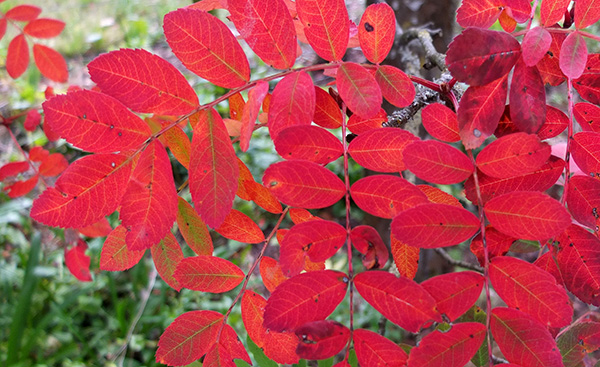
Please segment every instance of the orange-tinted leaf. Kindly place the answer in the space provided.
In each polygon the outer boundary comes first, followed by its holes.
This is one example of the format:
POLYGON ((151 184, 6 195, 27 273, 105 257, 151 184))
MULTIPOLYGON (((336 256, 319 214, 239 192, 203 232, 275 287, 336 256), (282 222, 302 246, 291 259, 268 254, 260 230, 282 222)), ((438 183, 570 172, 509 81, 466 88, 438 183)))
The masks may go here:
POLYGON ((559 61, 560 68, 565 75, 570 78, 575 79, 579 78, 581 76, 585 69, 588 53, 585 38, 578 32, 573 32, 568 35, 562 44, 559 61))
POLYGON ((420 249, 417 247, 410 246, 400 241, 392 235, 390 237, 390 245, 393 258, 399 273, 403 277, 414 279, 418 270, 420 253, 420 249))
POLYGON ((442 141, 449 142, 455 142, 460 140, 460 137, 458 129, 458 121, 456 113, 444 105, 439 103, 433 103, 426 106, 422 111, 422 120, 423 126, 431 136, 442 141))
POLYGON ((538 169, 545 164, 550 156, 551 150, 549 145, 540 141, 536 135, 531 135, 524 133, 516 133, 504 136, 488 145, 478 154, 476 162, 478 168, 487 175, 500 178, 505 177, 511 177, 534 171, 538 169))
POLYGON ((252 174, 248 168, 242 160, 236 157, 237 162, 239 170, 238 183, 238 187, 236 193, 237 196, 244 200, 250 201, 252 198, 249 193, 246 189, 246 183, 250 182, 254 182, 254 178, 252 174))
POLYGON ((336 321, 326 320, 319 320, 306 323, 302 325, 295 330, 295 334, 300 339, 296 351, 297 355, 301 358, 308 359, 326 359, 334 356, 341 351, 348 342, 350 335, 350 330, 345 326, 336 321))
POLYGON ((125 240, 127 232, 126 228, 123 226, 118 226, 109 234, 104 243, 100 257, 100 269, 107 271, 123 271, 129 269, 139 262, 145 253, 145 250, 139 251, 135 251, 128 249, 125 240))
POLYGON ((468 322, 466 323, 454 324, 451 329, 443 333, 438 330, 435 330, 423 338, 417 347, 411 349, 407 365, 409 367, 434 367, 438 366, 451 367, 461 367, 468 363, 484 341, 486 334, 486 329, 485 325, 475 322, 468 322))
POLYGON ((571 222, 571 217, 564 207, 556 200, 542 193, 529 191, 518 191, 495 197, 485 204, 485 212, 488 219, 491 224, 500 231, 510 236, 521 239, 532 240, 542 240, 551 238, 560 234, 568 227, 571 222))
POLYGON ((191 147, 191 143, 187 135, 179 125, 175 125, 164 133, 163 136, 165 138, 166 144, 169 149, 178 162, 182 164, 184 167, 189 169, 191 147))
POLYGON ((472 26, 474 27, 489 28, 498 18, 502 9, 500 6, 501 2, 494 0, 464 0, 457 11, 457 23, 464 28, 472 26))
POLYGON ((243 151, 247 151, 252 134, 254 130, 256 118, 257 118, 262 102, 267 94, 269 87, 268 83, 260 80, 256 85, 248 94, 248 100, 244 105, 241 119, 242 123, 240 134, 240 146, 243 151))
POLYGON ((457 112, 459 132, 463 143, 466 149, 473 149, 479 147, 487 137, 493 134, 504 111, 508 86, 506 76, 483 86, 472 86, 467 89, 462 98, 457 112))
POLYGON ((600 1, 594 0, 583 0, 575 3, 574 8, 574 15, 575 25, 577 29, 582 29, 587 27, 597 22, 600 18, 600 1))
POLYGON ((244 273, 238 266, 227 260, 218 257, 200 255, 198 256, 185 258, 178 264, 173 276, 178 280, 182 287, 198 291, 217 293, 221 293, 229 291, 239 285, 244 278, 244 273))
POLYGON ((358 34, 361 48, 366 58, 373 63, 378 64, 382 62, 388 54, 393 44, 396 32, 396 22, 394 10, 386 3, 370 4, 365 10, 361 18, 358 28, 358 34))
POLYGON ((382 100, 382 92, 376 80, 370 72, 360 65, 352 62, 345 62, 339 68, 337 74, 337 85, 339 93, 344 102, 347 104, 351 111, 363 118, 368 119, 373 117, 380 111, 382 100))
MULTIPOLYGON (((526 66, 531 67, 536 65, 544 56, 549 49, 552 42, 552 38, 549 32, 544 27, 535 27, 526 33, 522 43, 523 59, 526 66)), ((544 2, 548 4, 548 1, 544 2)))
POLYGON ((512 81, 510 92, 510 116, 512 121, 518 129, 520 131, 528 133, 536 133, 546 120, 546 97, 544 85, 540 74, 536 67, 528 67, 521 59, 517 63, 513 72, 512 81))
POLYGON ((245 190, 248 194, 253 202, 265 210, 271 213, 277 214, 281 213, 283 209, 280 203, 275 196, 269 189, 258 183, 254 181, 248 181, 248 180, 244 182, 245 190))
POLYGON ((254 221, 246 215, 239 211, 234 209, 232 209, 226 217, 224 221, 215 231, 222 235, 224 237, 237 241, 245 243, 260 243, 265 239, 262 231, 254 221))
POLYGON ((480 28, 467 28, 450 43, 446 58, 446 62, 451 73, 457 80, 475 86, 483 86, 508 74, 521 55, 521 45, 513 36, 505 32, 493 31, 480 28))
POLYGON ((467 210, 450 205, 442 204, 424 204, 404 211, 394 217, 391 226, 392 234, 399 240, 409 245, 422 248, 433 248, 451 246, 458 244, 472 237, 480 229, 480 222, 478 218, 467 210))
POLYGON ((190 311, 183 314, 176 318, 163 333, 160 338, 158 344, 158 349, 156 353, 156 361, 171 366, 176 366, 187 365, 200 358, 205 354, 214 343, 224 315, 214 311, 206 311, 190 311))
POLYGON ((297 224, 309 221, 323 219, 319 217, 312 215, 308 210, 300 208, 290 208, 288 212, 290 217, 290 218, 294 224, 297 224))
POLYGON ((581 169, 584 173, 592 176, 600 174, 600 132, 595 132, 584 131, 575 134, 571 143, 571 153, 575 162, 581 169))
POLYGON ((299 125, 288 127, 281 131, 274 140, 275 148, 281 157, 287 160, 297 160, 295 159, 308 160, 320 164, 326 164, 335 160, 343 154, 343 146, 338 138, 324 129, 316 126, 299 125))
POLYGON ((361 134, 351 141, 348 147, 348 151, 356 162, 362 166, 368 169, 380 172, 398 172, 406 169, 403 159, 403 152, 405 147, 417 139, 413 134, 403 129, 397 128, 386 128, 384 129, 373 129, 361 134))
POLYGON ((29 162, 25 161, 21 161, 17 162, 12 162, 4 164, 0 169, 0 181, 2 181, 9 177, 15 176, 28 170, 29 168, 29 162))
POLYGON ((29 62, 29 50, 27 42, 24 34, 19 34, 11 40, 8 47, 6 59, 6 69, 8 73, 11 78, 15 79, 19 77, 24 73, 28 66, 29 62))
POLYGON ((151 247, 151 254, 158 273, 165 282, 174 289, 178 291, 181 290, 182 286, 174 276, 174 272, 179 262, 183 260, 184 256, 180 246, 175 237, 170 232, 158 243, 151 247))
POLYGON ((88 90, 81 90, 63 95, 59 95, 43 103, 45 122, 54 131, 73 145, 87 151, 102 153, 131 150, 136 148, 146 140, 151 134, 150 129, 147 124, 118 101, 108 95, 88 90))
POLYGON ((427 185, 417 185, 418 188, 427 196, 428 200, 432 203, 442 204, 446 204, 461 208, 462 208, 462 205, 458 199, 450 194, 447 193, 436 187, 427 185))
POLYGON ((345 195, 346 189, 344 184, 334 173, 315 163, 307 161, 286 161, 273 164, 266 169, 263 178, 263 184, 283 203, 287 205, 311 209, 321 208, 333 205, 345 195))
POLYGON ((398 278, 389 272, 381 271, 369 271, 360 273, 354 277, 354 284, 357 290, 366 301, 390 321, 411 332, 418 332, 425 323, 432 321, 441 321, 441 317, 435 308, 435 301, 423 287, 413 281, 406 278, 398 278))
POLYGON ((374 332, 363 329, 356 329, 353 333, 354 346, 356 351, 356 358, 361 366, 404 366, 408 358, 406 352, 396 344, 390 340, 374 332))
POLYGON ((293 330, 299 326, 311 321, 323 320, 334 310, 344 297, 349 280, 346 274, 331 270, 323 270, 299 274, 283 282, 274 290, 265 307, 264 320, 264 326, 275 331, 293 330))
POLYGON ((423 141, 418 140, 410 144, 404 149, 403 158, 407 168, 418 177, 429 182, 440 184, 454 184, 466 180, 472 173, 474 169, 473 165, 468 157, 463 153, 457 149, 447 144, 433 140, 423 141))
POLYGON ((366 119, 361 118, 358 114, 354 114, 348 119, 347 123, 347 127, 352 133, 357 134, 362 134, 370 130, 382 128, 383 123, 388 121, 387 114, 383 108, 380 108, 379 112, 374 116, 372 118, 366 119))
POLYGON ((230 18, 244 39, 255 53, 267 64, 277 69, 289 69, 295 64, 297 43, 293 20, 284 1, 278 0, 266 2, 259 0, 228 0, 227 7, 231 14, 230 18))
POLYGON ((273 292, 276 287, 288 278, 284 274, 277 260, 267 256, 262 256, 259 268, 262 279, 265 286, 269 292, 273 292))
POLYGON ((600 223, 599 219, 600 213, 600 180, 586 176, 575 176, 570 179, 568 187, 567 200, 568 209, 576 220, 587 227, 594 228, 600 223))
POLYGON ((336 0, 325 2, 318 0, 299 0, 296 4, 298 15, 304 27, 304 32, 311 46, 319 56, 328 61, 340 61, 345 53, 349 38, 349 21, 348 14, 344 0, 336 0))
POLYGON ((229 105, 229 111, 231 119, 241 121, 244 107, 246 103, 242 95, 239 92, 234 94, 228 99, 229 105))
POLYGON ((37 38, 52 38, 57 36, 61 33, 65 26, 65 23, 59 20, 55 19, 44 18, 41 18, 30 21, 23 29, 24 33, 37 38))
POLYGON ((18 5, 8 10, 4 16, 5 18, 17 21, 32 21, 38 17, 42 10, 41 8, 33 5, 18 5))
POLYGON ((546 105, 546 120, 537 133, 538 137, 542 140, 551 138, 557 136, 564 131, 567 127, 569 122, 569 118, 559 109, 549 105, 546 105))
POLYGON ((575 225, 571 225, 558 239, 559 245, 559 249, 556 259, 566 286, 568 290, 584 302, 596 306, 600 305, 600 240, 590 232, 579 226, 575 225))
POLYGON ((305 71, 299 71, 289 75, 283 78, 277 85, 273 91, 268 114, 268 125, 271 138, 275 140, 280 131, 288 127, 298 125, 310 125, 314 114, 316 101, 315 90, 311 77, 305 71))
POLYGON ((212 255, 213 249, 212 239, 205 224, 195 210, 185 199, 178 197, 178 210, 176 218, 179 230, 189 247, 198 255, 212 255))
POLYGON ((484 279, 482 275, 478 273, 470 271, 461 271, 463 272, 450 273, 439 275, 428 279, 421 283, 422 287, 429 292, 432 297, 436 300, 436 307, 439 312, 446 315, 450 321, 454 321, 472 307, 480 296, 484 283, 484 279))
POLYGON ((90 272, 90 266, 91 260, 90 256, 86 255, 85 252, 88 247, 84 241, 80 239, 76 245, 70 249, 65 248, 64 253, 65 263, 70 272, 74 276, 79 280, 83 282, 92 281, 92 278, 90 272))
POLYGON ((556 284, 556 279, 551 275, 537 266, 516 258, 502 256, 492 259, 489 272, 492 284, 497 293, 508 306, 525 312, 543 324, 548 327, 560 327, 568 325, 572 320, 573 310, 570 301, 563 287, 556 284))
POLYGON ((63 173, 56 182, 55 187, 46 189, 34 202, 31 211, 31 218, 41 223, 51 226, 58 226, 62 228, 80 228, 91 224, 114 211, 124 195, 131 173, 131 164, 127 161, 127 157, 123 155, 107 154, 96 154, 84 157, 72 163, 63 173))
POLYGON ((321 127, 334 129, 340 127, 342 122, 342 114, 340 108, 337 103, 326 91, 319 87, 315 86, 315 91, 316 101, 315 110, 313 118, 313 122, 321 127))
POLYGON ((26 180, 18 181, 10 185, 4 186, 3 190, 7 192, 8 196, 11 198, 15 198, 23 196, 27 194, 34 189, 37 184, 39 177, 37 174, 26 180))
POLYGON ((397 176, 385 175, 372 175, 360 179, 351 186, 350 191, 353 200, 361 209, 368 213, 379 217, 391 219, 399 213, 415 206, 428 203, 426 196, 415 186, 409 182, 397 176))
POLYGON ((159 141, 155 140, 142 152, 126 191, 121 203, 120 216, 122 223, 128 230, 126 241, 131 250, 142 250, 150 247, 162 240, 173 225, 177 214, 177 197, 170 161, 166 151, 159 141))
POLYGON ((106 218, 102 218, 97 222, 85 227, 77 229, 82 235, 93 238, 98 237, 105 237, 109 235, 113 230, 110 224, 106 218))
POLYGON ((231 209, 237 188, 239 171, 238 162, 221 117, 214 109, 199 111, 199 123, 195 126, 192 142, 192 149, 189 174, 190 190, 196 210, 207 224, 213 228, 220 226, 231 209))
POLYGON ((220 347, 227 351, 230 357, 228 362, 235 366, 234 359, 240 359, 250 364, 251 364, 250 358, 244 346, 239 339, 238 335, 232 327, 228 325, 224 325, 224 329, 222 331, 219 343, 220 347))
POLYGON ((250 70, 248 61, 242 48, 228 27, 216 17, 204 11, 181 8, 165 15, 163 27, 166 39, 175 54, 189 70, 212 83, 225 88, 235 88, 243 85, 250 80, 250 70))
POLYGON ((43 160, 39 167, 39 171, 40 175, 49 177, 56 176, 63 172, 68 166, 68 162, 64 156, 60 152, 51 154, 43 160))
POLYGON ((53 49, 43 45, 37 44, 33 44, 33 54, 35 62, 42 75, 54 81, 63 83, 68 80, 68 73, 66 61, 62 55, 53 49))
POLYGON ((561 355, 552 336, 545 326, 530 316, 523 312, 509 308, 497 307, 492 310, 491 325, 492 334, 500 349, 506 358, 510 361, 522 366, 541 367, 563 367, 561 355))
POLYGON ((569 4, 571 0, 542 0, 540 11, 541 25, 545 27, 551 26, 553 25, 562 19, 569 4))

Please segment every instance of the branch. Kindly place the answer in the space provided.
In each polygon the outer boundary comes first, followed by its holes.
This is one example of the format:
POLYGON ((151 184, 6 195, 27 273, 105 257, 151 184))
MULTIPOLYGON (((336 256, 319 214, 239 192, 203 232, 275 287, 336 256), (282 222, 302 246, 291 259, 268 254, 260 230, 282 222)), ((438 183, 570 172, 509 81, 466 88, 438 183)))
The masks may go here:
POLYGON ((432 35, 440 35, 442 30, 430 30, 426 28, 411 28, 404 32, 401 37, 401 41, 404 45, 417 38, 424 50, 427 63, 424 67, 426 68, 436 66, 440 71, 444 72, 447 70, 445 62, 445 55, 437 52, 433 44, 432 35))
POLYGON ((446 251, 441 248, 435 248, 434 251, 447 261, 449 263, 452 265, 461 267, 483 273, 484 269, 481 266, 452 258, 446 251))

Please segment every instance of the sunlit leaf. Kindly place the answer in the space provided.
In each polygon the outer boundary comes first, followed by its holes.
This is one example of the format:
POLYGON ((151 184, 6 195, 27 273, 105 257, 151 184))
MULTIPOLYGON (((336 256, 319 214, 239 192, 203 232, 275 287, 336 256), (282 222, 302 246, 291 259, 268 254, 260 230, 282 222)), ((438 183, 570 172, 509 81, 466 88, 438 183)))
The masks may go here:
POLYGON ((422 287, 429 292, 432 297, 436 300, 436 307, 439 312, 446 315, 450 321, 454 321, 474 305, 481 293, 484 283, 484 279, 482 275, 478 273, 470 271, 463 271, 461 272, 449 273, 436 276, 428 279, 421 283, 422 287))
POLYGON ((209 256, 199 255, 200 256, 189 257, 180 261, 174 273, 174 277, 178 280, 182 287, 198 291, 217 293, 221 293, 226 292, 234 288, 242 282, 244 275, 240 268, 228 260, 213 256, 209 256))

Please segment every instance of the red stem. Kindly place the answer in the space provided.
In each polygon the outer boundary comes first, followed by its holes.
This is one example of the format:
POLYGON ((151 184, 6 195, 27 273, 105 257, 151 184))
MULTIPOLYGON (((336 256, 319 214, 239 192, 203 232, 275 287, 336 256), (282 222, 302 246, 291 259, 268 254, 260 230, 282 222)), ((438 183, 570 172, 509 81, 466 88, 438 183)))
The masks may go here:
POLYGON ((567 193, 569 185, 570 179, 570 158, 571 142, 573 138, 573 98, 573 89, 572 82, 571 78, 567 78, 568 94, 568 114, 569 118, 568 129, 568 136, 566 149, 565 156, 565 175, 564 182, 563 191, 561 199, 561 203, 564 207, 567 199, 567 193))
POLYGON ((29 158, 29 154, 25 153, 24 151, 18 142, 15 136, 9 126, 6 126, 7 129, 10 135, 13 142, 17 147, 20 152, 38 177, 39 180, 47 187, 49 187, 48 183, 46 182, 44 177, 40 175, 38 169, 35 165, 29 158))

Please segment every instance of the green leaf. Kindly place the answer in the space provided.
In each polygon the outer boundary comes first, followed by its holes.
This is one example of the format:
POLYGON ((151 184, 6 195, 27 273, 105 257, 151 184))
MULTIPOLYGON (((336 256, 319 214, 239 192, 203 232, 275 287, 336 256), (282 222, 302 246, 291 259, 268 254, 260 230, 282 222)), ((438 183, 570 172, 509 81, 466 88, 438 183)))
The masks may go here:
POLYGON ((331 358, 323 360, 319 360, 318 363, 318 367, 332 367, 334 363, 334 359, 332 356, 331 358))
POLYGON ((278 367, 278 364, 270 359, 264 354, 263 350, 256 345, 248 336, 247 339, 247 345, 249 350, 252 354, 257 364, 262 367, 278 367))

